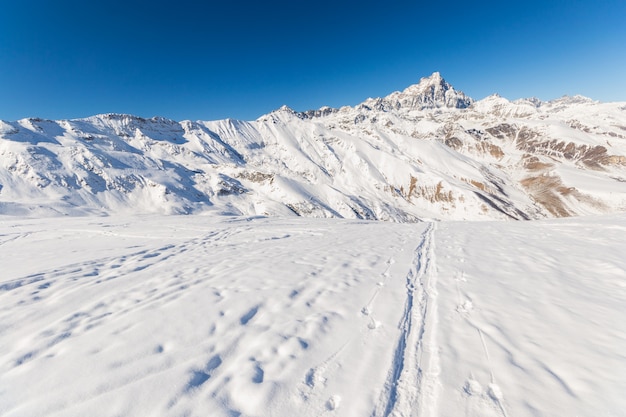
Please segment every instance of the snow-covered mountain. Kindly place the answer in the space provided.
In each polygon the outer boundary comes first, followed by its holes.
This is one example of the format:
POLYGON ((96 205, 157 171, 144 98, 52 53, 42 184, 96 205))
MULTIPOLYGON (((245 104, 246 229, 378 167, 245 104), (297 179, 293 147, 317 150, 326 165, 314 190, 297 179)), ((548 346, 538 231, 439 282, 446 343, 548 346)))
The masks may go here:
POLYGON ((368 99, 355 107, 329 108, 300 112, 283 107, 252 122, 232 120, 176 122, 162 118, 145 119, 129 115, 107 114, 82 119, 57 121, 25 119, 14 122, 0 121, 0 213, 25 215, 133 212, 187 213, 214 210, 222 213, 252 215, 290 215, 412 221, 423 219, 530 219, 626 211, 626 103, 601 103, 579 96, 544 102, 533 98, 513 101, 494 95, 477 102, 456 90, 437 73, 414 85, 383 98, 368 99))
POLYGON ((626 211, 626 103, 601 103, 579 96, 545 102, 535 99, 509 101, 496 94, 475 102, 435 74, 402 91, 354 106, 297 112, 285 106, 252 122, 229 120, 192 122, 111 114, 61 121, 26 119, 0 125, 0 416, 156 415, 389 417, 394 416, 616 416, 626 409, 624 345, 626 213, 526 222, 427 221, 409 224, 392 223, 440 219, 533 219, 626 211), (391 220, 387 222, 302 218, 295 216, 391 220), (173 213, 199 213, 203 216, 166 216, 173 213))

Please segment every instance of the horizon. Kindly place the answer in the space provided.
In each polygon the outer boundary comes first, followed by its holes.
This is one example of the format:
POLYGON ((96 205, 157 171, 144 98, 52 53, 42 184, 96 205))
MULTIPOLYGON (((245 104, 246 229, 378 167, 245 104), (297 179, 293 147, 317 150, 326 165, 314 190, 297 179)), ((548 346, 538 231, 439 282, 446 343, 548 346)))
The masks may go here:
MULTIPOLYGON (((38 119, 49 121, 60 120, 81 120, 93 117, 111 115, 120 116, 135 117, 148 120, 160 118, 176 122, 191 121, 200 121, 200 119, 193 120, 189 119, 172 119, 161 115, 141 116, 129 113, 109 112, 101 113, 88 115, 84 117, 60 119, 51 119, 35 116, 27 117, 15 120, 6 120, 0 119, 4 121, 13 122, 21 120, 38 119)), ((548 103, 569 97, 572 98, 580 97, 603 103, 602 101, 594 100, 590 97, 584 96, 578 94, 570 95, 565 95, 548 100, 542 100, 532 96, 512 99, 502 96, 497 92, 478 99, 468 96, 476 102, 493 96, 503 98, 511 102, 521 100, 538 99, 542 103, 548 103)), ((261 118, 266 115, 285 108, 299 113, 309 111, 319 110, 328 106, 324 105, 316 109, 312 109, 296 110, 286 104, 280 106, 261 115, 255 119, 261 118)), ((373 98, 383 98, 393 93, 401 91, 411 86, 393 91, 381 97, 368 97, 361 102, 354 105, 343 105, 336 107, 329 107, 336 109, 347 106, 352 107, 356 107, 364 101, 373 98)), ((202 121, 215 121, 227 119, 246 121, 253 121, 249 120, 236 119, 231 117, 226 117, 223 119, 208 119, 202 121)), ((411 85, 417 85, 421 80, 430 78, 436 74, 441 74, 436 71, 429 76, 421 77, 417 83, 411 85)), ((464 93, 464 91, 449 83, 455 91, 464 93)), ((443 80, 448 82, 444 76, 440 75, 443 80)))
POLYGON ((323 0, 313 8, 283 0, 260 4, 242 1, 225 4, 199 4, 181 0, 173 8, 169 2, 137 0, 129 4, 118 0, 85 5, 77 0, 63 0, 50 4, 41 0, 6 5, 0 20, 0 79, 0 119, 13 121, 31 117, 54 120, 83 118, 106 113, 129 114, 147 118, 158 116, 174 120, 253 120, 285 105, 297 111, 357 105, 370 97, 382 97, 417 83, 437 71, 453 86, 476 100, 495 94, 512 100, 535 97, 545 101, 578 94, 602 102, 626 101, 626 58, 623 53, 626 30, 620 19, 626 14, 626 4, 617 0, 596 4, 531 1, 521 4, 503 4, 490 0, 476 6, 453 0, 441 5, 415 3, 405 0, 383 7, 371 0, 337 4, 323 0))

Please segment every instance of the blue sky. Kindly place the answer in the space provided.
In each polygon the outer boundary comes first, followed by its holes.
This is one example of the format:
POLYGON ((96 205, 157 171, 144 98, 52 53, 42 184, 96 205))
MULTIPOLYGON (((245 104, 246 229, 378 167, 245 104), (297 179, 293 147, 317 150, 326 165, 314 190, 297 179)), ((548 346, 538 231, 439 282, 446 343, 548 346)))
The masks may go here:
POLYGON ((210 120, 228 118, 251 120, 285 104, 297 110, 356 104, 369 97, 383 96, 415 83, 437 70, 456 87, 477 100, 495 92, 510 99, 535 96, 545 100, 578 93, 602 101, 626 101, 626 0, 463 1, 369 0, 352 1, 330 0, 205 1, 113 0, 22 0, 0 2, 0 119, 11 120, 34 116, 53 119, 77 118, 105 112, 128 113, 146 117, 158 115, 178 120, 210 120))

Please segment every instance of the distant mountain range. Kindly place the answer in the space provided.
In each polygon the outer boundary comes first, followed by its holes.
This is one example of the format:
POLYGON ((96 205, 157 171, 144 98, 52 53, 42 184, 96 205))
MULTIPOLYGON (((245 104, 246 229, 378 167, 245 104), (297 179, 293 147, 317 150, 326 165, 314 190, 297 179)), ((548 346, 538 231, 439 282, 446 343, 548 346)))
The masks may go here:
POLYGON ((455 89, 437 72, 416 84, 382 98, 368 99, 355 107, 329 108, 300 112, 284 107, 250 122, 233 120, 178 122, 158 117, 145 119, 129 115, 105 114, 82 119, 54 121, 30 118, 12 122, 0 121, 0 214, 23 215, 68 215, 157 212, 175 214, 210 212, 232 215, 338 217, 406 222, 427 219, 535 219, 626 211, 626 103, 600 103, 578 95, 545 102, 536 99, 508 100, 495 95, 476 101, 455 89))

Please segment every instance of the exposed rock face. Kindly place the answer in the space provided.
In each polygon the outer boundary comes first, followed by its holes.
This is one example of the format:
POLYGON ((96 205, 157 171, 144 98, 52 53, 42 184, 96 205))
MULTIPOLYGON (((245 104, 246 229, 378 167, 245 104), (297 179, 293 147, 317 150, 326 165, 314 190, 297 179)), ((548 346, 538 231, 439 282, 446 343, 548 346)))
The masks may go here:
POLYGON ((422 78, 419 84, 411 86, 400 93, 393 93, 386 98, 390 101, 396 100, 396 107, 423 110, 443 107, 448 108, 464 109, 468 107, 473 103, 472 99, 468 97, 462 92, 455 90, 449 83, 444 80, 438 72, 434 72, 430 77, 422 78))
POLYGON ((381 111, 406 110, 419 110, 441 108, 450 108, 463 109, 468 107, 473 103, 472 99, 468 97, 462 92, 456 90, 448 83, 444 80, 437 71, 429 77, 422 78, 418 84, 410 86, 401 92, 395 92, 383 98, 371 99, 366 100, 361 106, 381 111))

